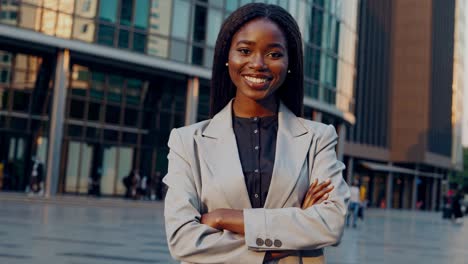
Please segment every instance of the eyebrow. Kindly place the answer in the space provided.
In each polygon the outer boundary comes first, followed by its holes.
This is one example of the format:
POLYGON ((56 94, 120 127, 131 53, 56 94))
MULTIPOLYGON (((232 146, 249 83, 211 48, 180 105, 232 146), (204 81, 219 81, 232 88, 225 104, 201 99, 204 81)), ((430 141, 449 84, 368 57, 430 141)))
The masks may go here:
MULTIPOLYGON (((272 43, 268 44, 268 47, 272 48, 276 48, 276 47, 285 49, 285 46, 283 44, 276 42, 274 43, 272 43)), ((250 45, 254 45, 256 43, 253 41, 245 40, 241 40, 236 43, 236 46, 242 44, 250 45)))

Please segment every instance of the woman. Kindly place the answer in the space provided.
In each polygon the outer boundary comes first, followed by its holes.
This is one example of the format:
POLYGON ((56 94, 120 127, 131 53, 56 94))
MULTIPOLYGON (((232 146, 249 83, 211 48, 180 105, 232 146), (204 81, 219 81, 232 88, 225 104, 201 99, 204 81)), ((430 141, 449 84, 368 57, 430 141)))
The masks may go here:
POLYGON ((324 263, 323 248, 338 243, 342 235, 349 191, 342 177, 343 164, 336 159, 335 149, 337 137, 333 127, 298 118, 302 113, 303 90, 302 43, 300 32, 295 21, 285 10, 278 6, 256 3, 243 6, 226 19, 220 31, 216 44, 212 78, 211 111, 212 119, 172 131, 168 144, 170 148, 168 173, 164 179, 168 187, 165 208, 166 230, 169 248, 173 257, 187 263, 324 263))

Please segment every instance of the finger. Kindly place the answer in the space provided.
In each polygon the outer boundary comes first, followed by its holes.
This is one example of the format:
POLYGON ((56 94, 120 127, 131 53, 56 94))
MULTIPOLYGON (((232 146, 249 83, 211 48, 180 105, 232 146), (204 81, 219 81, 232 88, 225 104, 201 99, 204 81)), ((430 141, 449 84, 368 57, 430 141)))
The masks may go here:
MULTIPOLYGON (((318 183, 318 179, 316 177, 312 183, 307 192, 304 198, 302 205, 307 204, 309 202, 311 195, 313 192, 318 183)), ((304 208, 303 206, 302 208, 304 208)))
POLYGON ((313 195, 311 199, 310 200, 311 205, 316 204, 318 203, 318 199, 319 200, 330 192, 334 189, 334 186, 332 185, 325 188, 323 189, 319 192, 313 195))
POLYGON ((320 184, 316 184, 318 183, 318 179, 315 179, 313 184, 310 187, 303 202, 302 207, 303 209, 308 207, 314 204, 316 199, 320 198, 320 196, 319 192, 328 187, 331 183, 332 182, 328 179, 320 184))
POLYGON ((327 192, 322 198, 317 201, 316 200, 316 204, 320 204, 329 198, 329 194, 327 192))
POLYGON ((324 189, 326 189, 329 185, 330 187, 331 182, 328 178, 327 180, 321 183, 317 186, 315 187, 313 192, 311 193, 314 194, 315 194, 323 190, 324 189))

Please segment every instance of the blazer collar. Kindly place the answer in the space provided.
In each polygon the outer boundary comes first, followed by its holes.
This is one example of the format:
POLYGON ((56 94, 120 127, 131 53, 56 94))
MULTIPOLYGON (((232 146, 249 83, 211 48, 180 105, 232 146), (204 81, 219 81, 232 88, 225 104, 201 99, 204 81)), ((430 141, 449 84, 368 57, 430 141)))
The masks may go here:
MULTIPOLYGON (((213 181, 224 193, 227 201, 232 209, 252 208, 249 198, 240 161, 235 135, 232 128, 232 99, 223 110, 213 117, 206 129, 202 132, 202 136, 195 136, 195 139, 204 159, 206 164, 210 171, 209 180, 213 181)), ((306 157, 312 138, 312 133, 308 131, 299 118, 294 115, 283 103, 280 103, 278 115, 278 129, 275 159, 271 182, 264 208, 280 208, 284 206, 295 186, 299 176, 306 157)))
MULTIPOLYGON (((233 98, 219 113, 215 115, 206 128, 203 132, 202 135, 206 137, 215 138, 221 138, 226 135, 226 131, 232 131, 232 108, 233 98)), ((306 134, 308 131, 298 118, 281 102, 280 103, 278 114, 278 122, 279 130, 281 130, 287 135, 294 137, 300 136, 306 134)))

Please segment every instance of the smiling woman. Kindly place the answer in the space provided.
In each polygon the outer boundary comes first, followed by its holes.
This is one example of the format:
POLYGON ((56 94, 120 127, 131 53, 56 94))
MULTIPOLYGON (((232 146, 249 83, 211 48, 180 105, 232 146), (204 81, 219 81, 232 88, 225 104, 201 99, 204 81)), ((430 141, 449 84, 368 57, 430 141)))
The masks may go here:
POLYGON ((343 164, 337 160, 335 150, 337 137, 333 127, 300 118, 303 105, 303 60, 301 35, 295 20, 280 6, 256 3, 243 6, 230 15, 223 24, 216 43, 211 86, 211 119, 189 126, 172 130, 168 144, 170 148, 168 173, 164 179, 168 189, 165 201, 165 216, 168 245, 173 257, 186 263, 324 263, 323 247, 338 244, 342 235, 349 191, 342 177, 343 164))

